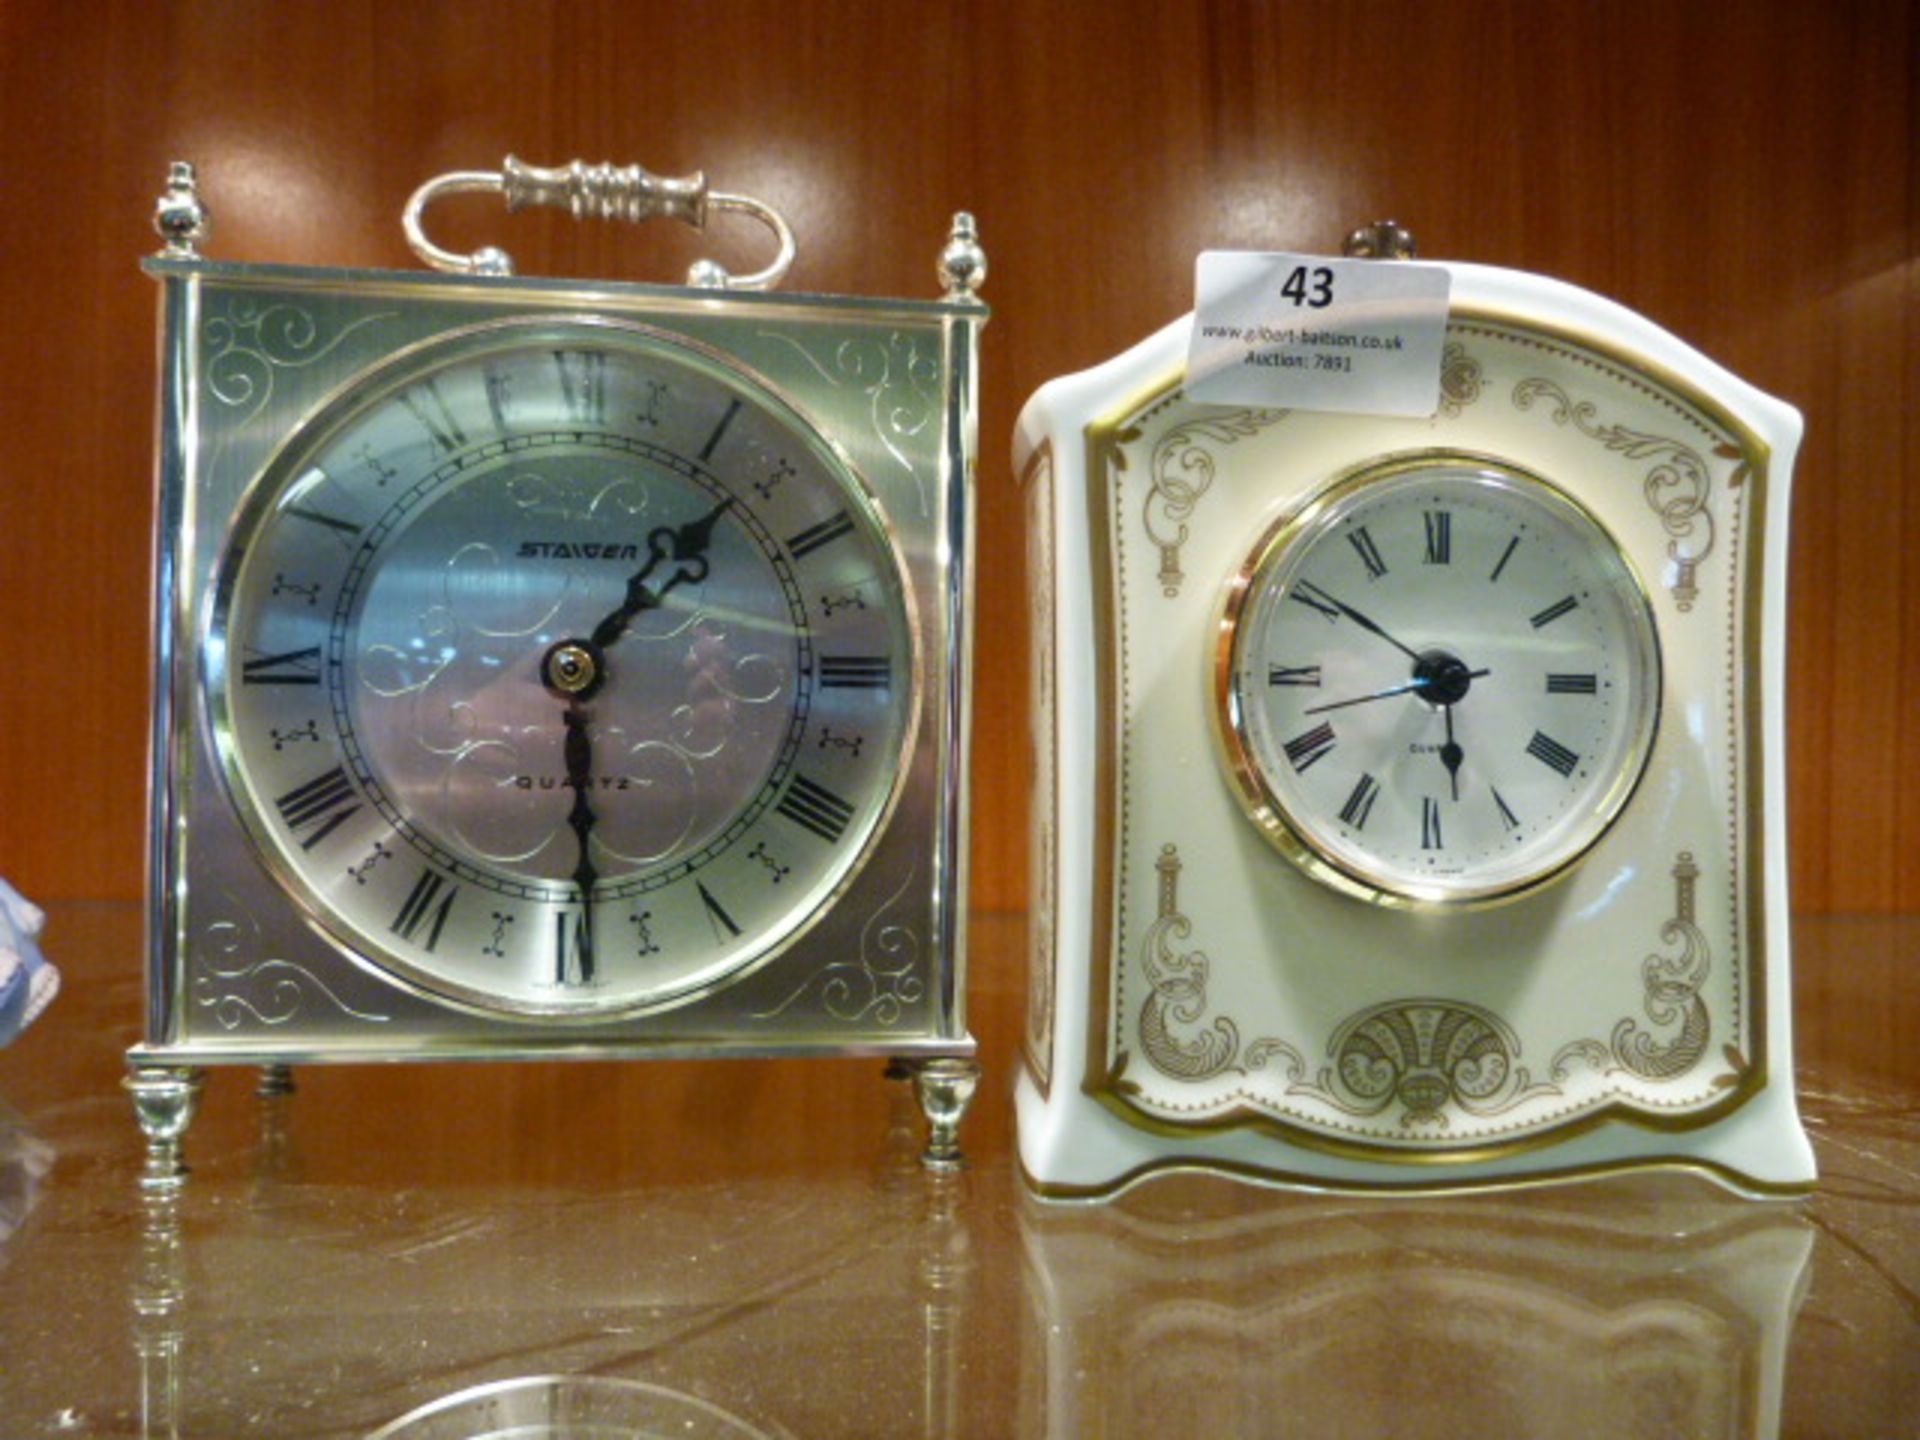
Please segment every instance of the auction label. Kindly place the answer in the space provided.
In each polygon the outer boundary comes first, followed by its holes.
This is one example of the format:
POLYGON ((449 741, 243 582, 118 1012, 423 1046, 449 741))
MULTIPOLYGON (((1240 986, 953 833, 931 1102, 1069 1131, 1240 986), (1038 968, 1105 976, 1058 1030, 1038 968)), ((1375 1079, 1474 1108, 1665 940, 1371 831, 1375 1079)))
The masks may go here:
POLYGON ((1426 417, 1437 411, 1451 275, 1444 267, 1400 261, 1362 260, 1291 254, 1203 251, 1197 263, 1195 316, 1189 350, 1187 395, 1201 403, 1426 417))

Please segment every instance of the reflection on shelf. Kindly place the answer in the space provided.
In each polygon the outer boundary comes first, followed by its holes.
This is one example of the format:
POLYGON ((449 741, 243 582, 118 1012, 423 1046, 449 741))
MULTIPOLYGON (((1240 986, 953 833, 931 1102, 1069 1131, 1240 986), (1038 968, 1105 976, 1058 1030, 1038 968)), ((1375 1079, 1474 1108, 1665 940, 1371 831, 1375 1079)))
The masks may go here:
POLYGON ((5 1263, 5 1245, 38 1201, 44 1181, 53 1164, 54 1150, 35 1136, 17 1116, 0 1103, 0 1267, 5 1263))
POLYGON ((1502 1195, 1383 1202, 1251 1192, 1202 1176, 1170 1177, 1111 1206, 1066 1209, 1027 1202, 1020 1215, 1043 1392, 1029 1386, 1019 1433, 1063 1437, 1160 1433, 1175 1416, 1183 1433, 1418 1436, 1678 1434, 1777 1437, 1787 1341, 1806 1277, 1814 1229, 1794 1208, 1743 1203, 1692 1177, 1661 1174, 1502 1195))
POLYGON ((276 1414, 315 1410, 370 1440, 623 1439, 673 1434, 692 1440, 777 1440, 818 1430, 818 1414, 789 1425, 758 1413, 780 1390, 859 1417, 854 1433, 948 1437, 961 1433, 961 1350, 976 1274, 974 1174, 923 1167, 915 1085, 904 1073, 891 1089, 888 1141, 870 1173, 799 1185, 752 1181, 713 1186, 660 1185, 591 1193, 523 1185, 388 1190, 306 1184, 285 1086, 261 1090, 259 1140, 242 1154, 244 1185, 129 1186, 141 1227, 129 1274, 132 1346, 140 1369, 140 1436, 155 1440, 205 1433, 209 1415, 232 1414, 234 1367, 269 1382, 276 1414))
POLYGON ((575 1376, 533 1376, 475 1386, 427 1404, 370 1434, 366 1440, 648 1440, 669 1435, 687 1440, 790 1440, 791 1432, 779 1426, 758 1426, 694 1397, 644 1382, 607 1377, 575 1376))

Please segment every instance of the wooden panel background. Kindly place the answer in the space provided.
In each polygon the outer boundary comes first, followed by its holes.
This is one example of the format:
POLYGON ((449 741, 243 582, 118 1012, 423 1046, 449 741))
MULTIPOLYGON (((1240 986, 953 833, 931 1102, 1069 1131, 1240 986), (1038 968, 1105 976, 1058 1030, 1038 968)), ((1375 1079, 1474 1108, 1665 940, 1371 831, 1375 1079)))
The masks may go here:
MULTIPOLYGON (((976 211, 992 261, 984 388, 976 897, 988 909, 1019 907, 1024 886, 1018 511, 1006 451, 1018 405, 1041 380, 1111 355, 1189 307, 1194 252, 1215 247, 1333 249, 1352 224, 1393 214, 1415 227, 1425 252, 1553 273, 1640 309, 1806 413, 1793 570, 1790 755, 1795 902, 1805 910, 1892 911, 1920 907, 1920 368, 1920 171, 1916 146, 1916 3, 1490 3, 1181 3, 709 4, 597 0, 246 4, 5 0, 0 5, 0 298, 0 872, 42 899, 129 898, 141 889, 153 347, 153 287, 134 268, 168 159, 197 161, 217 222, 209 253, 228 259, 409 267, 396 212, 416 183, 445 169, 492 168, 508 151, 548 163, 575 156, 694 170, 783 207, 803 239, 791 289, 931 295, 933 259, 953 208, 976 211)), ((544 215, 501 219, 480 204, 450 221, 450 243, 507 242, 529 272, 673 278, 696 249, 691 236, 584 229, 544 215)))

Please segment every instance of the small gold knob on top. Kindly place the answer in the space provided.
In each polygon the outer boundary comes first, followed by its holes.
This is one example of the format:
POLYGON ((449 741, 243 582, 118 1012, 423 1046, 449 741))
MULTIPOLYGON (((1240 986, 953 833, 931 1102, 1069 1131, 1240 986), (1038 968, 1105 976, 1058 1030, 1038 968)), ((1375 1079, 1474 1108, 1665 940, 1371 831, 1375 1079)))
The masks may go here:
POLYGON ((163 256, 176 259, 199 259, 199 245, 206 239, 211 227, 210 215, 199 195, 195 168, 191 162, 175 161, 170 164, 167 186, 157 202, 153 225, 165 242, 163 256))
POLYGON ((954 216, 949 238, 939 257, 938 269, 946 300, 971 301, 986 278, 988 266, 985 252, 979 241, 977 225, 971 212, 957 212, 954 216))
POLYGON ((1348 235, 1343 247, 1344 255, 1351 258, 1405 260, 1415 258, 1416 242, 1411 231, 1396 220, 1387 219, 1357 228, 1348 235))

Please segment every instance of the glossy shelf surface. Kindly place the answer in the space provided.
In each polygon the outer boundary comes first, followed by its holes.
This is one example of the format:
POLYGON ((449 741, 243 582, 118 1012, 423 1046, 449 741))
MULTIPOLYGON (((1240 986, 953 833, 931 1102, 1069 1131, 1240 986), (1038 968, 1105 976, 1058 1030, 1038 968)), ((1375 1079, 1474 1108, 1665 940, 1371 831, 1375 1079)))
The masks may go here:
POLYGON ((1801 1203, 1744 1202, 1687 1173, 1651 1173, 1573 1186, 1442 1199, 1361 1199, 1277 1192, 1196 1176, 1167 1177, 1106 1206, 1044 1205, 1028 1197, 1011 1159, 1012 1036, 1019 1032, 1022 928, 1017 918, 976 919, 972 1023, 989 1069, 963 1135, 971 1167, 945 1178, 921 1170, 918 1104, 874 1062, 391 1066, 301 1070, 294 1095, 257 1097, 252 1070, 215 1071, 187 1143, 193 1178, 175 1197, 146 1197, 121 1055, 140 1025, 139 914, 119 906, 55 908, 45 942, 67 985, 44 1021, 0 1057, 0 1434, 199 1437, 760 1436, 1897 1436, 1920 1430, 1920 920, 1803 919, 1797 927, 1802 1099, 1823 1168, 1819 1190, 1801 1203))

